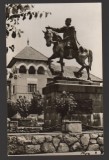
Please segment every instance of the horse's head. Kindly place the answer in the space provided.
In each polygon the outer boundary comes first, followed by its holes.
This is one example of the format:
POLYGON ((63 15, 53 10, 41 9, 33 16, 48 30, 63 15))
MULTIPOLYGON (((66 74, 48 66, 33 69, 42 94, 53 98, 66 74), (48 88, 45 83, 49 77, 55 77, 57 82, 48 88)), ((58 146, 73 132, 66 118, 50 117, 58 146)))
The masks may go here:
POLYGON ((53 39, 53 34, 51 30, 50 29, 46 29, 46 31, 43 31, 45 40, 46 40, 46 44, 48 47, 52 45, 51 44, 53 39))

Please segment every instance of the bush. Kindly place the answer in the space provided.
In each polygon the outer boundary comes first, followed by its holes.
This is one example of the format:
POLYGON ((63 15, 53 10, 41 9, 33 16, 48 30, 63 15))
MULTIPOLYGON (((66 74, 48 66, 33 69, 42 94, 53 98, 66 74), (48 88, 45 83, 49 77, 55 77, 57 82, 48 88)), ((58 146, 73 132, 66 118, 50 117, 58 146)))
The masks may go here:
POLYGON ((68 92, 63 91, 60 95, 56 96, 56 98, 54 100, 54 104, 53 105, 55 108, 58 114, 59 113, 60 113, 62 120, 63 120, 65 116, 70 115, 73 113, 75 107, 77 107, 77 104, 73 94, 68 92))
POLYGON ((30 113, 32 114, 36 114, 41 115, 43 111, 44 103, 43 99, 40 93, 39 92, 38 90, 37 92, 33 93, 32 97, 33 95, 33 98, 31 100, 31 106, 30 113))
POLYGON ((17 99, 16 105, 17 109, 20 114, 22 118, 26 118, 30 113, 29 114, 30 111, 31 103, 27 100, 25 96, 24 97, 20 96, 19 95, 19 99, 17 99))
POLYGON ((14 102, 9 99, 7 101, 7 114, 8 118, 9 118, 13 117, 16 113, 17 115, 17 108, 14 102))

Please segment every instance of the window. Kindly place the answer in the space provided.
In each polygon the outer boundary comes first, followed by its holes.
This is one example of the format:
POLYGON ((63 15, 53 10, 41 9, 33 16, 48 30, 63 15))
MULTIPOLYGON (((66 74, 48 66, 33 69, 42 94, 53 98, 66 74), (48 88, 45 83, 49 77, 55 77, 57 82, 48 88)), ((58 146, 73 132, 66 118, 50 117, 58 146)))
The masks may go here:
POLYGON ((19 72, 20 73, 26 73, 26 67, 22 65, 21 67, 20 65, 19 72))
POLYGON ((35 69, 32 65, 29 69, 29 74, 35 74, 35 69))
POLYGON ((40 74, 45 74, 45 71, 43 67, 42 66, 38 68, 37 73, 40 74))
POLYGON ((37 90, 37 84, 28 84, 28 92, 36 92, 37 90))

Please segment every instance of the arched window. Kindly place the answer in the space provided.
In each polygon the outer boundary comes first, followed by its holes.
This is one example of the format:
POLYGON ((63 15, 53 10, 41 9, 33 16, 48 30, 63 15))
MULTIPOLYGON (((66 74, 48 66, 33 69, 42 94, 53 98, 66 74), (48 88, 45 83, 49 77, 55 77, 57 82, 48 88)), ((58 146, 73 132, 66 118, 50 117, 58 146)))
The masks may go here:
POLYGON ((38 74, 45 74, 45 71, 43 67, 41 66, 40 66, 37 71, 38 74))
POLYGON ((20 73, 26 73, 26 68, 23 64, 21 67, 20 65, 19 72, 20 73))
POLYGON ((29 74, 35 74, 35 68, 32 66, 30 66, 29 71, 28 70, 29 74))

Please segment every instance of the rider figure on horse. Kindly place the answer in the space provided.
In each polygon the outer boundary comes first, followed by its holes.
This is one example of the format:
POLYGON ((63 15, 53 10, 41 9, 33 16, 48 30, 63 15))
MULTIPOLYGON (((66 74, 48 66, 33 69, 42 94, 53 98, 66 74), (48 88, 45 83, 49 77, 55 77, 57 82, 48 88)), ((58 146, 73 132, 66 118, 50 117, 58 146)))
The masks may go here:
POLYGON ((67 53, 69 54, 73 48, 74 51, 78 51, 78 49, 77 42, 79 45, 79 42, 77 40, 75 28, 74 26, 71 26, 71 18, 67 18, 65 21, 65 26, 64 26, 61 28, 57 28, 49 27, 49 26, 45 28, 50 29, 51 29, 56 32, 61 33, 63 33, 63 40, 65 43, 65 50, 66 48, 68 52, 67 53))
POLYGON ((56 58, 60 58, 59 62, 61 66, 61 76, 63 76, 64 69, 63 68, 64 64, 63 60, 66 59, 74 59, 78 62, 77 63, 81 65, 81 67, 78 72, 74 72, 75 77, 80 78, 82 75, 82 70, 85 68, 87 72, 88 78, 86 79, 90 80, 90 72, 92 64, 93 58, 93 54, 91 50, 88 50, 82 47, 78 42, 76 36, 76 32, 74 26, 71 26, 71 18, 67 18, 65 21, 65 26, 61 27, 63 28, 58 28, 46 27, 47 30, 45 31, 44 34, 44 39, 45 37, 47 47, 51 46, 52 42, 53 44, 53 55, 52 55, 48 58, 49 66, 49 67, 52 72, 54 71, 51 67, 51 60, 56 58), (63 33, 63 39, 58 35, 57 34, 52 32, 53 31, 59 33, 63 33), (86 59, 88 60, 86 64, 86 59), (49 30, 47 29, 51 29, 52 30, 49 30), (78 43, 79 45, 76 44, 78 43))

